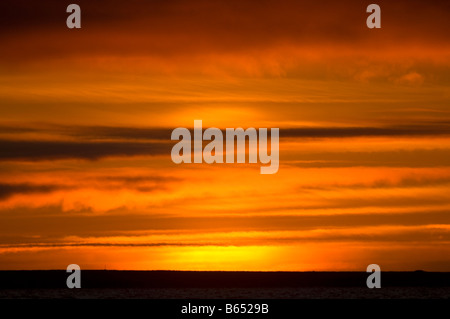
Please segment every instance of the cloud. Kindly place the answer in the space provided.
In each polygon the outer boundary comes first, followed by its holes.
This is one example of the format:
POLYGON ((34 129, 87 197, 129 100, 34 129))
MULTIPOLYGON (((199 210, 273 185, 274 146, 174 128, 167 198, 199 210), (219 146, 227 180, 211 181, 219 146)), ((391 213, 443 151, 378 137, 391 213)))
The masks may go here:
POLYGON ((450 225, 450 214, 448 208, 435 211, 424 209, 402 213, 376 213, 377 209, 367 213, 353 213, 310 215, 279 215, 275 216, 261 215, 205 216, 199 217, 158 215, 150 212, 144 213, 136 211, 124 210, 101 215, 92 214, 88 211, 78 212, 64 212, 61 207, 52 206, 33 209, 22 207, 0 211, 0 236, 5 244, 5 237, 17 242, 30 241, 30 236, 42 236, 34 240, 41 240, 46 239, 54 243, 58 237, 75 236, 83 237, 114 236, 122 236, 127 233, 144 232, 168 233, 172 232, 181 233, 186 232, 195 234, 207 232, 209 233, 231 231, 273 231, 296 230, 300 231, 336 228, 353 228, 373 226, 415 226, 439 224, 450 225))
POLYGON ((73 159, 96 160, 107 157, 118 156, 137 156, 144 155, 148 156, 165 155, 170 154, 171 146, 167 143, 148 143, 118 142, 81 142, 59 141, 22 141, 0 140, 0 160, 22 160, 33 161, 52 160, 73 159))
POLYGON ((414 71, 412 71, 400 77, 395 81, 396 83, 412 85, 419 85, 423 84, 424 80, 424 77, 420 74, 414 71))
POLYGON ((86 126, 66 125, 44 124, 29 126, 17 126, 0 125, 0 134, 13 134, 16 136, 20 136, 24 134, 48 134, 54 137, 70 137, 85 140, 110 140, 114 139, 141 140, 170 140, 171 132, 172 130, 168 128, 138 127, 108 126, 86 126))
POLYGON ((133 190, 138 192, 147 193, 157 191, 167 191, 169 183, 182 181, 184 179, 180 178, 171 176, 97 176, 92 179, 92 181, 98 183, 98 189, 105 190, 133 190))
MULTIPOLYGON (((53 136, 70 137, 85 140, 158 140, 165 141, 170 140, 171 133, 174 128, 138 127, 116 126, 88 126, 66 125, 50 125, 43 124, 32 126, 14 126, 0 125, 0 134, 14 134, 19 137, 23 134, 31 133, 38 134, 49 134, 53 136)), ((372 127, 368 126, 332 127, 334 126, 322 127, 302 127, 290 128, 288 127, 280 128, 280 138, 302 137, 311 138, 334 137, 338 138, 345 137, 380 136, 390 136, 394 137, 411 136, 431 136, 450 135, 450 122, 446 121, 435 121, 422 123, 406 125, 376 126, 372 127)), ((190 130, 193 135, 192 126, 190 130)))
MULTIPOLYGON (((42 125, 33 127, 26 126, 13 128, 6 126, 0 126, 0 134, 6 134, 7 138, 0 140, 0 161, 9 161, 13 160, 32 161, 74 159, 96 160, 108 157, 151 156, 168 155, 175 142, 170 139, 172 128, 93 126, 74 126, 42 125), (47 136, 52 136, 53 140, 49 140, 47 136)), ((294 160, 286 159, 283 164, 305 167, 337 167, 360 166, 403 166, 420 167, 450 165, 450 151, 446 149, 434 149, 430 150, 409 150, 366 152, 323 152, 299 153, 294 160)), ((450 125, 446 122, 424 124, 377 127, 314 127, 280 128, 280 139, 325 138, 384 137, 415 137, 450 136, 450 125)), ((190 128, 192 137, 194 129, 190 128)))
POLYGON ((303 185, 298 187, 298 191, 307 190, 330 190, 334 189, 339 190, 366 190, 375 189, 410 188, 414 188, 436 186, 445 186, 450 185, 450 177, 442 176, 444 177, 428 177, 408 177, 402 178, 396 181, 391 181, 387 179, 380 179, 373 181, 365 183, 352 183, 348 184, 342 183, 326 183, 314 185, 312 184, 303 185))
POLYGON ((404 53, 412 52, 405 43, 422 48, 443 48, 441 43, 446 43, 450 24, 447 16, 443 13, 448 12, 450 6, 444 1, 435 1, 432 6, 416 1, 381 1, 383 28, 378 30, 368 30, 365 23, 367 5, 349 0, 339 2, 326 0, 320 2, 287 0, 281 1, 263 1, 257 4, 252 1, 233 2, 220 0, 164 1, 133 1, 120 2, 80 0, 76 3, 82 7, 82 28, 78 30, 68 30, 65 24, 67 2, 53 0, 42 3, 20 0, 0 3, 1 16, 0 37, 2 41, 1 61, 10 66, 18 62, 67 58, 78 56, 107 58, 112 56, 129 57, 155 56, 163 58, 186 57, 195 58, 201 55, 220 55, 238 52, 258 53, 268 48, 292 46, 303 49, 305 56, 312 56, 310 48, 316 49, 316 53, 331 52, 335 55, 346 54, 350 51, 365 51, 373 54, 382 53, 387 46, 393 46, 404 53), (34 50, 25 50, 31 46, 34 50))
POLYGON ((159 176, 99 176, 94 179, 98 179, 109 182, 117 182, 122 183, 126 185, 134 185, 138 183, 146 183, 148 182, 153 183, 157 183, 171 181, 179 181, 182 179, 177 177, 159 176))
POLYGON ((340 242, 344 241, 361 243, 368 242, 405 242, 440 243, 444 244, 450 241, 450 229, 448 225, 404 226, 384 226, 365 226, 356 228, 348 227, 321 228, 310 230, 269 231, 225 232, 208 233, 208 232, 194 234, 190 233, 177 234, 171 233, 148 234, 140 236, 133 235, 118 237, 81 237, 59 238, 57 242, 48 242, 42 241, 15 243, 6 243, 0 244, 0 249, 17 248, 49 248, 72 247, 156 247, 173 246, 177 247, 192 246, 252 246, 261 244, 270 245, 290 244, 306 242, 340 242))
POLYGON ((177 247, 190 246, 210 246, 212 243, 98 243, 92 242, 94 243, 41 243, 19 244, 10 244, 0 245, 0 249, 5 248, 49 248, 72 247, 156 247, 173 246, 177 247))
POLYGON ((81 126, 65 126, 67 127, 60 126, 60 133, 69 135, 70 136, 87 138, 88 139, 125 139, 148 140, 161 140, 165 141, 170 140, 172 130, 168 128, 154 128, 124 127, 98 126, 83 127, 81 126))
POLYGON ((450 149, 432 149, 400 150, 389 151, 345 152, 347 151, 337 152, 312 152, 308 153, 302 152, 295 154, 295 160, 291 158, 284 160, 280 155, 282 165, 301 167, 316 167, 320 168, 329 167, 409 167, 417 168, 426 167, 446 167, 450 166, 450 149))
POLYGON ((357 137, 391 137, 414 136, 429 136, 450 135, 450 127, 449 123, 435 123, 427 125, 405 125, 382 127, 322 127, 300 128, 284 128, 280 130, 280 137, 315 138, 326 138, 357 137))
MULTIPOLYGON (((450 135, 450 123, 442 122, 437 123, 431 123, 424 125, 405 125, 378 127, 310 127, 288 128, 280 128, 280 138, 296 137, 325 138, 355 137, 375 136, 385 136, 399 137, 406 136, 431 136, 450 135)), ((60 133, 72 136, 82 137, 92 139, 130 139, 165 140, 170 139, 172 129, 166 128, 144 128, 122 127, 109 127, 105 126, 93 127, 81 127, 60 127, 60 133)), ((191 136, 194 130, 190 127, 191 136)))
POLYGON ((15 195, 41 194, 45 194, 54 192, 60 190, 66 190, 71 188, 63 185, 49 184, 32 184, 26 183, 14 184, 0 183, 0 200, 7 199, 15 195))

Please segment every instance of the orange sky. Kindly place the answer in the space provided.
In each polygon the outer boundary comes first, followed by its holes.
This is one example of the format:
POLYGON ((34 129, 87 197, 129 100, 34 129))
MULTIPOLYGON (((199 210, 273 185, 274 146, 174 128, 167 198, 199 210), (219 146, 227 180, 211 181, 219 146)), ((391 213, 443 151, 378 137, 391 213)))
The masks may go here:
POLYGON ((372 2, 335 1, 259 1, 175 1, 77 2, 82 8, 82 30, 69 30, 65 25, 67 2, 54 0, 42 3, 23 1, 0 3, 0 269, 59 269, 75 262, 85 269, 272 270, 365 270, 368 264, 379 264, 382 270, 423 270, 450 271, 450 85, 449 4, 443 0, 427 5, 420 1, 377 1, 382 10, 382 29, 373 30, 366 28, 366 6, 372 2), (259 175, 259 164, 174 164, 170 157, 172 129, 180 126, 192 128, 194 120, 203 120, 203 127, 280 127, 280 169, 275 175, 259 175))

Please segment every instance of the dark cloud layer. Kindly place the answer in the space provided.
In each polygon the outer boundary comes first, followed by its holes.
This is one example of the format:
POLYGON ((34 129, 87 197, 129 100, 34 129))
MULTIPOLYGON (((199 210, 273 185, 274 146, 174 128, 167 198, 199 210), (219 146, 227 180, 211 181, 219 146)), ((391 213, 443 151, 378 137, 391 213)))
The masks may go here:
MULTIPOLYGON (((124 190, 124 189, 147 193, 160 190, 159 191, 167 189, 167 183, 182 180, 174 177, 150 176, 105 176, 103 177, 97 177, 89 181, 88 184, 84 184, 85 187, 107 190, 124 190)), ((83 179, 71 185, 51 184, 27 183, 0 183, 0 201, 5 200, 16 195, 46 194, 58 191, 65 191, 80 188, 83 182, 86 183, 83 179)))
MULTIPOLYGON (((171 147, 176 143, 170 139, 172 129, 166 128, 145 128, 96 126, 51 126, 38 128, 34 127, 10 127, 4 126, 0 128, 0 133, 14 134, 16 138, 11 140, 7 139, 0 140, 0 160, 27 160, 32 161, 70 159, 78 159, 95 160, 107 157, 170 155, 171 147), (71 138, 67 141, 61 140, 56 141, 42 140, 35 138, 31 140, 26 140, 26 133, 53 135, 60 138, 71 138)), ((404 165, 418 167, 450 165, 450 152, 445 149, 428 150, 368 152, 316 153, 301 154, 294 158, 297 162, 292 165, 307 166, 342 167, 358 165, 365 166, 400 166, 404 165)), ((341 138, 364 137, 413 137, 446 136, 450 135, 450 126, 446 123, 431 123, 427 125, 420 125, 381 127, 319 127, 281 128, 280 133, 280 138, 341 138)), ((285 158, 287 164, 291 158, 285 158)), ((193 128, 190 135, 193 136, 193 128)))
POLYGON ((53 141, 8 141, 4 140, 0 142, 0 160, 28 160, 32 161, 47 160, 74 159, 78 159, 95 160, 107 157, 118 156, 160 155, 165 154, 170 154, 170 145, 162 143, 142 143, 120 142, 75 142, 53 141))
MULTIPOLYGON (((346 151, 338 152, 316 152, 295 154, 295 159, 289 158, 286 154, 283 164, 301 167, 353 167, 357 166, 366 167, 450 167, 450 149, 442 149, 426 149, 406 150, 384 151, 359 151, 350 152, 346 151)), ((283 154, 279 157, 283 160, 283 154)))
POLYGON ((375 137, 379 136, 380 137, 425 136, 450 135, 450 125, 446 124, 432 124, 428 125, 421 125, 382 127, 332 127, 300 128, 282 129, 280 133, 281 137, 305 137, 318 138, 322 137, 326 138, 339 137, 368 137, 372 136, 375 137))
POLYGON ((43 58, 79 55, 127 55, 155 55, 164 56, 249 50, 255 50, 280 44, 291 43, 306 46, 312 44, 329 43, 349 45, 374 42, 388 44, 412 41, 428 42, 429 44, 446 43, 450 27, 450 23, 447 14, 450 8, 448 1, 434 1, 430 4, 422 1, 391 1, 381 0, 377 2, 382 8, 382 29, 369 33, 365 24, 367 16, 366 7, 371 2, 350 1, 296 1, 292 0, 276 1, 233 1, 203 0, 183 1, 179 0, 161 1, 96 1, 80 0, 76 2, 82 7, 82 29, 72 32, 66 28, 66 7, 72 1, 33 1, 18 0, 0 2, 0 35, 3 45, 0 54, 3 61, 33 60, 43 58))
MULTIPOLYGON (((326 138, 376 136, 390 136, 394 137, 409 136, 429 136, 450 135, 450 123, 431 123, 427 125, 407 125, 380 127, 311 127, 289 128, 280 128, 280 138, 297 137, 326 138)), ((111 127, 106 126, 90 127, 74 127, 60 127, 55 131, 62 134, 93 139, 153 139, 160 140, 170 139, 172 129, 156 128, 111 127)), ((194 129, 190 128, 192 135, 194 129)))
MULTIPOLYGON (((70 126, 54 125, 30 126, 16 127, 18 126, 0 126, 0 133, 18 134, 17 135, 28 133, 42 133, 55 135, 75 137, 81 139, 97 140, 108 139, 125 139, 148 140, 170 140, 171 133, 173 128, 135 127, 113 126, 70 126)), ((373 136, 391 136, 395 137, 408 136, 421 136, 450 135, 450 123, 446 122, 429 122, 431 123, 392 126, 368 127, 312 127, 280 128, 280 137, 309 137, 313 138, 330 137, 350 137, 373 136)), ((192 134, 194 128, 189 128, 192 134)))
POLYGON ((33 236, 38 235, 51 240, 56 237, 75 236, 120 236, 127 232, 140 231, 205 231, 213 232, 218 231, 245 231, 308 230, 330 228, 389 225, 396 226, 445 225, 450 224, 450 214, 448 210, 432 211, 424 209, 407 213, 369 213, 307 216, 291 216, 287 215, 275 216, 237 216, 171 217, 127 211, 120 213, 113 213, 98 215, 82 212, 63 213, 59 207, 43 207, 37 209, 17 208, 0 211, 0 233, 2 237, 14 236, 19 233, 23 236, 33 236))
MULTIPOLYGON (((450 230, 437 227, 430 227, 421 229, 413 228, 410 229, 402 228, 385 233, 351 233, 345 234, 339 231, 339 228, 328 228, 326 231, 319 234, 310 234, 302 236, 298 236, 294 235, 282 237, 273 237, 268 239, 264 239, 265 245, 282 244, 288 244, 306 242, 326 242, 331 241, 338 242, 342 241, 373 242, 409 242, 422 243, 426 242, 430 243, 445 244, 450 241, 450 230)), ((210 241, 166 242, 117 243, 111 242, 95 242, 95 239, 90 239, 90 242, 75 242, 62 240, 56 243, 39 242, 29 243, 22 243, 0 244, 0 248, 22 248, 43 247, 47 248, 70 247, 156 247, 173 246, 177 247, 194 246, 237 246, 256 245, 260 244, 261 238, 252 238, 231 237, 224 241, 215 241, 212 238, 210 241)))
POLYGON ((25 194, 46 193, 50 193, 59 190, 68 189, 69 187, 61 185, 51 184, 38 184, 22 183, 16 184, 0 183, 0 200, 3 200, 18 194, 25 194))

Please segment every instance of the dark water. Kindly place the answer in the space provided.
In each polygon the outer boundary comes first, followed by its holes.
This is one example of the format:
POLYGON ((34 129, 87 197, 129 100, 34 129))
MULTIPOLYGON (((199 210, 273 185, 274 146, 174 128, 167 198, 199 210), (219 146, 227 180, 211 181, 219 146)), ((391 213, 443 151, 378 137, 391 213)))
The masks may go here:
POLYGON ((360 287, 311 287, 309 288, 301 287, 299 288, 127 288, 121 288, 115 289, 111 288, 59 289, 0 289, 0 298, 26 299, 30 298, 35 299, 71 299, 75 298, 80 299, 411 299, 450 299, 450 287, 389 287, 377 289, 372 289, 360 287))
POLYGON ((405 298, 424 299, 450 299, 450 273, 426 272, 422 271, 410 272, 381 272, 381 289, 369 289, 366 285, 366 280, 369 274, 364 272, 206 272, 172 271, 120 271, 86 270, 81 271, 81 289, 68 289, 65 282, 69 274, 63 270, 53 270, 51 271, 0 271, 0 298, 36 298, 51 299, 55 298, 110 299, 251 299, 401 299, 405 298))

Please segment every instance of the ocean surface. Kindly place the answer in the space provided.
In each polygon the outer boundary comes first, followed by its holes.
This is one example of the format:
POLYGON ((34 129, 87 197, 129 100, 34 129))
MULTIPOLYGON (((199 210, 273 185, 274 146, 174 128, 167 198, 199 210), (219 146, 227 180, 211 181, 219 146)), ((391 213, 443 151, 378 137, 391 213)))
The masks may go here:
POLYGON ((364 272, 203 272, 181 271, 129 271, 85 270, 81 271, 81 289, 69 289, 66 285, 67 278, 70 274, 63 270, 54 270, 50 271, 0 271, 0 298, 17 299, 29 298, 38 299, 155 299, 405 299, 450 299, 450 273, 428 272, 421 271, 411 272, 381 272, 381 288, 369 289, 366 285, 366 280, 369 274, 364 272))
POLYGON ((326 287, 304 287, 300 288, 181 288, 120 288, 52 289, 0 289, 0 299, 105 299, 412 299, 450 299, 450 287, 391 287, 376 289, 357 287, 338 287, 334 288, 326 287))

